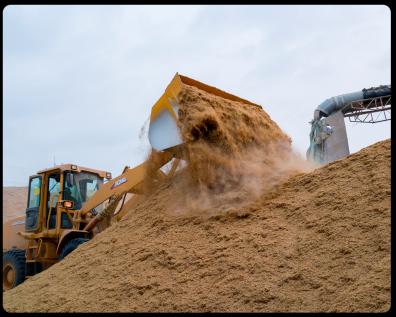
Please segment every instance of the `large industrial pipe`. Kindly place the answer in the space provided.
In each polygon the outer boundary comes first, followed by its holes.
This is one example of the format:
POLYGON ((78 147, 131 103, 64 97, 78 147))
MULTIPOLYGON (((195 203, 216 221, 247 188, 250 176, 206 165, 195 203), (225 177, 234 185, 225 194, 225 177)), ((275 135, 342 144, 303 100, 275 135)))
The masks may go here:
POLYGON ((327 99, 318 106, 314 112, 314 120, 317 120, 324 116, 328 116, 333 113, 341 109, 349 103, 354 101, 372 98, 384 96, 391 95, 391 85, 382 85, 378 87, 374 87, 351 93, 341 95, 333 97, 327 99))

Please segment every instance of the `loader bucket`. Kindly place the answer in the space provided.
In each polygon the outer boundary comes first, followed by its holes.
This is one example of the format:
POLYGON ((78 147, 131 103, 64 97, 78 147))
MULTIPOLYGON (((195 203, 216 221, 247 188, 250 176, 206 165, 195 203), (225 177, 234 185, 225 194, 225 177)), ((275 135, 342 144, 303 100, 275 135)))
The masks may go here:
POLYGON ((176 73, 176 74, 166 89, 164 93, 154 105, 151 112, 149 130, 148 135, 150 143, 153 149, 160 151, 179 145, 183 143, 179 130, 177 126, 179 104, 178 101, 178 93, 182 90, 183 84, 196 87, 208 93, 230 100, 254 105, 261 108, 262 107, 249 101, 238 97, 216 88, 182 75, 176 73))

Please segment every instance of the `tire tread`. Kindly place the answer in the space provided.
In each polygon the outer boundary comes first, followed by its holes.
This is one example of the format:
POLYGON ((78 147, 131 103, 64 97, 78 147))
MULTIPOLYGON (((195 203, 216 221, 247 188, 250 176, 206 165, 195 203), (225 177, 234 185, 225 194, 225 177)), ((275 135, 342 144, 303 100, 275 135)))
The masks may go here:
POLYGON ((26 275, 26 263, 25 250, 17 249, 13 249, 6 251, 3 255, 3 264, 8 261, 12 264, 15 269, 16 276, 15 283, 14 287, 20 284, 25 281, 26 275))
POLYGON ((73 251, 81 244, 86 242, 90 240, 91 239, 85 238, 74 238, 69 241, 64 245, 60 254, 59 259, 62 260, 69 254, 73 251))

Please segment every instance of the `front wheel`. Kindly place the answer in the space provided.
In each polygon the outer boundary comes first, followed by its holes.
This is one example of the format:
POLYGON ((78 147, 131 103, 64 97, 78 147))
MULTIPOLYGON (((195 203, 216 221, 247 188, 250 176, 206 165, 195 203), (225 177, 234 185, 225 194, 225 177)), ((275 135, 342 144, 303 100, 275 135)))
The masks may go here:
POLYGON ((20 284, 25 280, 26 274, 26 265, 25 250, 13 249, 3 253, 3 290, 7 290, 11 289, 20 284))
POLYGON ((70 253, 76 249, 79 245, 88 241, 90 240, 86 238, 74 238, 66 243, 63 248, 60 254, 59 259, 62 260, 70 253))

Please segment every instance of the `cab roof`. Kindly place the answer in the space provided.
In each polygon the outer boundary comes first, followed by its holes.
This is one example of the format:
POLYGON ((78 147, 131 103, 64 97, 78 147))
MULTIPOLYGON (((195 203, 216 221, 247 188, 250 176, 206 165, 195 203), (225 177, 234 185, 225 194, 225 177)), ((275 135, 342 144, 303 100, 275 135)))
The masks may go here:
POLYGON ((67 171, 74 171, 78 173, 83 172, 90 172, 99 175, 99 177, 107 178, 107 174, 111 174, 112 173, 106 171, 89 168, 87 167, 79 166, 75 164, 62 164, 60 165, 56 165, 50 168, 44 169, 37 172, 37 174, 42 174, 47 173, 53 171, 62 171, 60 172, 67 171))

